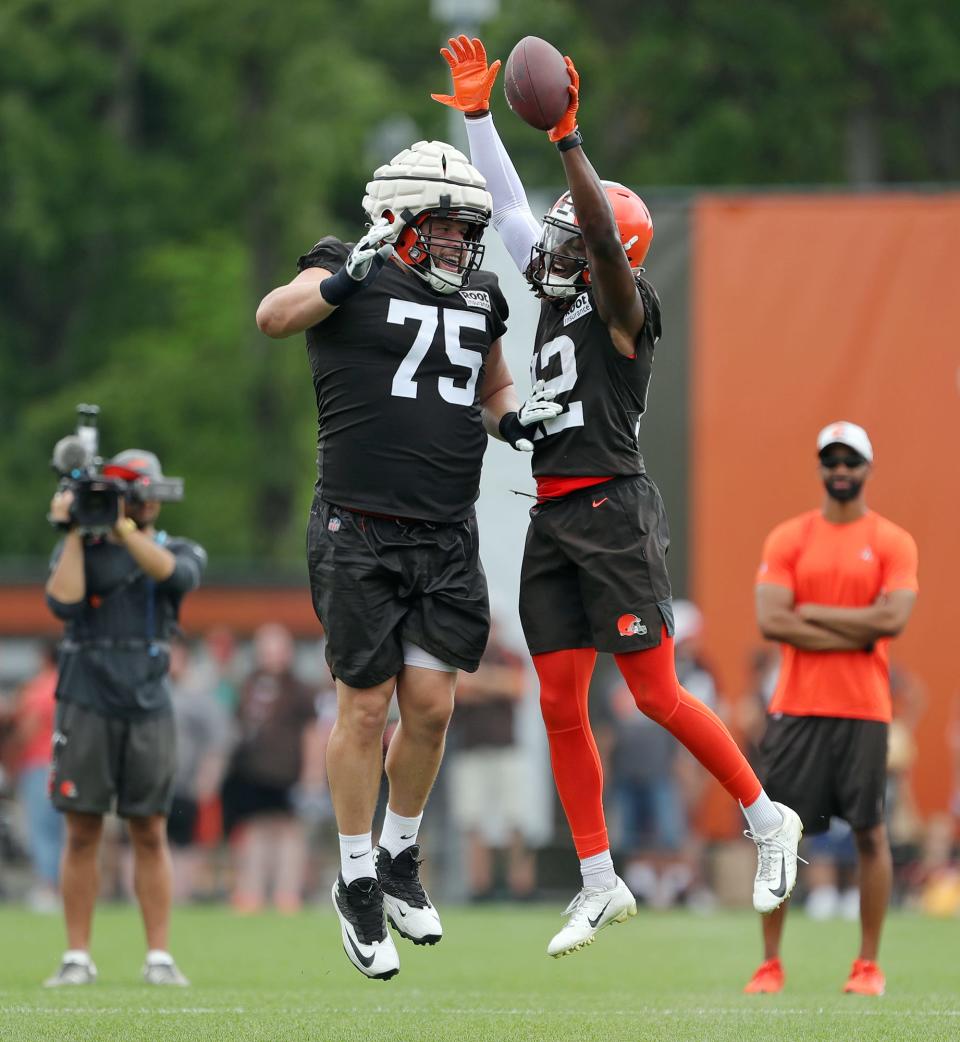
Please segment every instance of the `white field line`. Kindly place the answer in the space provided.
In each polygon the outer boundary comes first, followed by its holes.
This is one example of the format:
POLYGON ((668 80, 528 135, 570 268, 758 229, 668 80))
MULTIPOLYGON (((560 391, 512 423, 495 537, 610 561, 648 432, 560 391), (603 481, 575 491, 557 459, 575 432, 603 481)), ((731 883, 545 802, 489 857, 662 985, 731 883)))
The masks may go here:
MULTIPOLYGON (((774 1008, 758 1005, 755 1009, 718 1007, 676 1008, 592 1009, 497 1008, 474 1007, 430 1009, 426 1015, 437 1017, 463 1016, 594 1017, 645 1017, 656 1018, 692 1016, 705 1018, 716 1017, 788 1017, 818 1015, 826 1017, 868 1017, 872 1016, 910 1018, 960 1017, 960 1009, 940 1009, 886 1010, 882 1008, 866 1009, 853 1006, 846 1009, 774 1008)), ((71 1007, 18 1005, 14 1006, 0 1005, 0 1013, 31 1015, 117 1015, 202 1016, 231 1014, 251 1016, 259 1014, 272 1015, 287 1013, 334 1016, 379 1014, 425 1016, 423 1007, 410 1008, 385 1006, 361 1007, 301 1006, 281 1008, 271 1006, 265 1010, 245 1007, 159 1007, 89 1006, 71 1007)))

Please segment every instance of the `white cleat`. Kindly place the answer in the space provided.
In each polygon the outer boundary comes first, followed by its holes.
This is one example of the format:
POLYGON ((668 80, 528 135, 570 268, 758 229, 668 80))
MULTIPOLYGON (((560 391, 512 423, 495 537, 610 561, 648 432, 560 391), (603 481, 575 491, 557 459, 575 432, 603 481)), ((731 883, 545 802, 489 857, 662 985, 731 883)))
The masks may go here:
POLYGON ((758 866, 754 882, 753 899, 754 908, 761 914, 768 914, 785 902, 792 892, 796 883, 798 858, 797 850, 803 833, 802 819, 791 808, 779 803, 774 803, 784 818, 780 827, 768 833, 757 835, 747 829, 744 834, 753 840, 757 846, 758 866))
POLYGON ((340 922, 343 947, 348 959, 363 974, 372 979, 388 980, 399 972, 399 956, 386 924, 382 892, 377 880, 370 878, 357 879, 347 886, 339 875, 332 888, 332 900, 340 922))
POLYGON ((422 885, 419 878, 420 850, 419 845, 412 845, 393 858, 383 846, 378 846, 375 851, 375 861, 380 885, 383 891, 383 901, 387 919, 400 935, 418 945, 434 945, 441 940, 443 931, 439 916, 422 885))
POLYGON ((97 980, 97 969, 91 959, 84 960, 69 958, 64 958, 57 972, 44 982, 44 987, 49 988, 65 986, 75 986, 91 984, 97 980))
POLYGON ((580 891, 562 914, 569 917, 567 924, 553 938, 548 945, 547 954, 557 959, 592 943, 596 934, 610 923, 621 923, 638 913, 635 898, 624 882, 617 876, 616 886, 609 889, 585 887, 580 891))
POLYGON ((142 975, 145 982, 152 985, 163 986, 188 987, 191 983, 178 968, 172 957, 153 956, 146 961, 142 970, 142 975))

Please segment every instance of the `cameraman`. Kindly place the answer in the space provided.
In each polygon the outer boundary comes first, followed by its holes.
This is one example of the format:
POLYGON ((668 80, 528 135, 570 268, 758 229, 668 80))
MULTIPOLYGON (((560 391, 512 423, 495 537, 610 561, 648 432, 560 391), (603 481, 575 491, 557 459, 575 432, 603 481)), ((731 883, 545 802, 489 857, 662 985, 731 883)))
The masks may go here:
POLYGON ((66 624, 60 651, 51 795, 55 807, 66 815, 67 834, 61 877, 68 945, 58 972, 46 982, 48 986, 91 983, 97 976, 89 951, 93 912, 99 885, 98 856, 104 817, 116 800, 116 813, 127 820, 134 858, 134 887, 143 917, 148 951, 142 975, 149 984, 188 985, 167 950, 172 881, 166 831, 175 767, 174 724, 167 676, 169 661, 168 640, 175 628, 182 596, 197 587, 207 560, 203 548, 189 540, 172 538, 155 527, 161 504, 151 497, 151 485, 164 480, 158 458, 151 453, 133 449, 121 453, 104 466, 103 475, 125 481, 117 519, 110 532, 95 536, 83 533, 73 521, 74 492, 60 490, 51 502, 50 521, 70 528, 54 553, 45 595, 51 611, 66 624))

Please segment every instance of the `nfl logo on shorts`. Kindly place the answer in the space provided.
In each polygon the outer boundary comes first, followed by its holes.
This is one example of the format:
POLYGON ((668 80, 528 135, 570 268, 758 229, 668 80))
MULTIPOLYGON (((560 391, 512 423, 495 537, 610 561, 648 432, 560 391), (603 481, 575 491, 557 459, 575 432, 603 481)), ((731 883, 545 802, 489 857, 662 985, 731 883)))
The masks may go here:
POLYGON ((633 614, 627 613, 620 616, 617 623, 619 633, 621 637, 627 637, 635 635, 645 635, 647 632, 647 628, 640 618, 633 614))
POLYGON ((341 520, 336 517, 332 517, 328 522, 327 528, 329 532, 335 533, 340 530, 341 526, 341 520))

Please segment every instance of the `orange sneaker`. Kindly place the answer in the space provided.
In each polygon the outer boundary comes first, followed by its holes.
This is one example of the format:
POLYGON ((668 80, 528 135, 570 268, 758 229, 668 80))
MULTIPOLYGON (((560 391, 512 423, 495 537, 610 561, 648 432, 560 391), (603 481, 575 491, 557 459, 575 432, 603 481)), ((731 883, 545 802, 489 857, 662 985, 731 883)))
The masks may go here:
POLYGON ((844 993, 877 996, 882 996, 885 991, 885 977, 876 962, 857 958, 853 963, 850 975, 843 989, 844 993))
POLYGON ((774 994, 782 991, 785 980, 785 976, 780 959, 775 957, 764 961, 755 972, 752 978, 744 988, 744 992, 748 994, 774 994))

